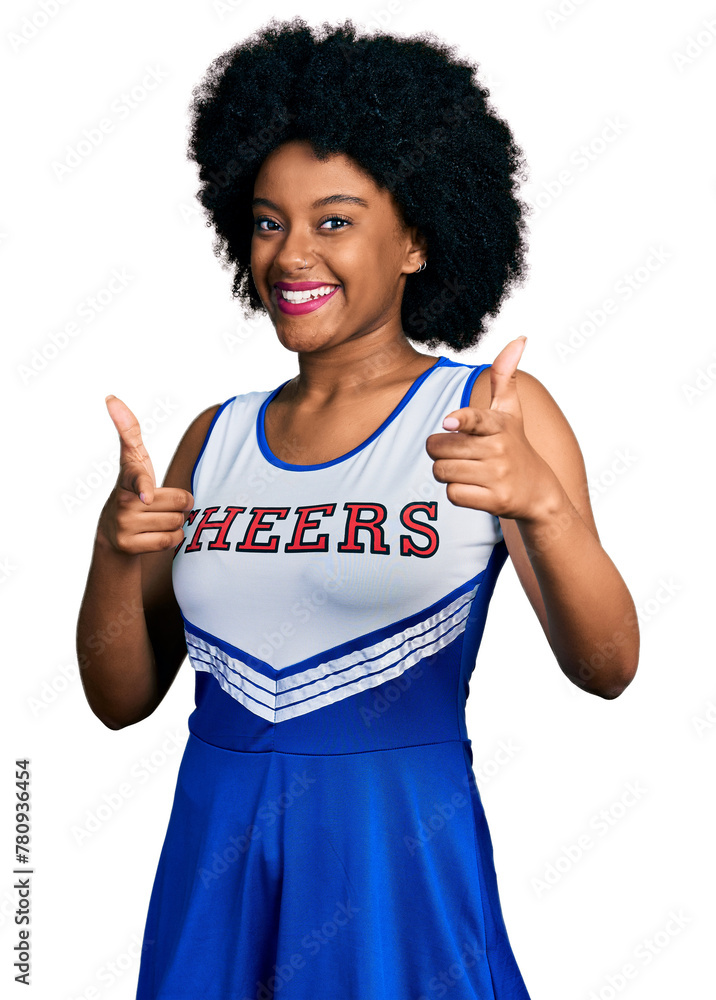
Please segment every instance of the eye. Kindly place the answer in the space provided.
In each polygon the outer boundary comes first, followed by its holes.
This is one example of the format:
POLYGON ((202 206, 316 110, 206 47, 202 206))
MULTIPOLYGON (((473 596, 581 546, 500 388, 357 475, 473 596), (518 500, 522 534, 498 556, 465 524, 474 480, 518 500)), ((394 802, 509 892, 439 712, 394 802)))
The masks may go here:
MULTIPOLYGON (((330 226, 328 231, 336 231, 352 225, 351 220, 346 217, 335 215, 324 220, 318 227, 323 229, 327 223, 342 223, 338 226, 330 226)), ((268 217, 259 217, 254 220, 254 228, 261 232, 270 232, 275 231, 274 226, 280 228, 280 224, 268 217), (262 223, 269 224, 265 229, 262 225, 262 223)))
MULTIPOLYGON (((351 225, 350 220, 342 216, 336 215, 330 217, 323 222, 319 228, 323 228, 326 223, 335 221, 344 223, 347 225, 351 225)), ((343 225, 335 228, 341 229, 346 227, 345 226, 343 225)), ((334 231, 333 227, 331 227, 334 231)))
POLYGON ((275 222, 276 221, 266 217, 260 217, 256 219, 254 224, 256 229, 263 232, 272 231, 272 230, 263 229, 261 226, 261 222, 265 222, 277 225, 279 224, 275 222))

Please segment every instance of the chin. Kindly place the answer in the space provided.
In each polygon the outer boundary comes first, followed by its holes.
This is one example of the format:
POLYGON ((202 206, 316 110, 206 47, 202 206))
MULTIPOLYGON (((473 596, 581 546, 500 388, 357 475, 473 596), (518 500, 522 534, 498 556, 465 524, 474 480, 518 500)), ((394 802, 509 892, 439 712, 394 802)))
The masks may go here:
POLYGON ((330 345, 329 344, 330 337, 318 332, 313 334, 305 333, 301 333, 295 330, 282 329, 277 331, 279 340, 283 347, 295 353, 308 353, 320 350, 330 345))

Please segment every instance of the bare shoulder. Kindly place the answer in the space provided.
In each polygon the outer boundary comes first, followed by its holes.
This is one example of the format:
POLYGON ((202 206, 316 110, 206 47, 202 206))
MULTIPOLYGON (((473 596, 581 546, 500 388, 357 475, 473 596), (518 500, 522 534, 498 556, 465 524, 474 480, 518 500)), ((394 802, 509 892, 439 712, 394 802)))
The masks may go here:
POLYGON ((194 466, 205 441, 213 419, 222 404, 218 403, 212 405, 201 412, 190 424, 181 439, 170 462, 162 485, 168 487, 179 487, 191 493, 191 477, 194 466))
MULTIPOLYGON (((551 418, 558 420, 558 416, 566 422, 564 415, 555 400, 540 380, 526 371, 518 368, 515 373, 519 397, 526 429, 528 420, 532 423, 551 418)), ((477 377, 473 386, 470 405, 481 408, 489 406, 491 396, 490 367, 486 367, 477 377)))
MULTIPOLYGON (((200 453, 213 419, 221 404, 215 404, 202 411, 189 425, 178 444, 162 482, 162 487, 180 489, 191 495, 191 479, 194 466, 200 453)), ((145 607, 157 600, 160 604, 171 600, 171 564, 174 553, 173 549, 142 553, 142 574, 143 594, 145 607)))
MULTIPOLYGON (((565 415, 552 395, 539 379, 522 369, 516 369, 517 389, 522 412, 525 435, 533 447, 550 466, 555 473, 577 511, 596 536, 598 535, 589 497, 589 491, 583 454, 576 437, 565 415)), ((470 406, 478 408, 489 408, 491 395, 490 368, 486 368, 476 378, 471 395, 470 406)))

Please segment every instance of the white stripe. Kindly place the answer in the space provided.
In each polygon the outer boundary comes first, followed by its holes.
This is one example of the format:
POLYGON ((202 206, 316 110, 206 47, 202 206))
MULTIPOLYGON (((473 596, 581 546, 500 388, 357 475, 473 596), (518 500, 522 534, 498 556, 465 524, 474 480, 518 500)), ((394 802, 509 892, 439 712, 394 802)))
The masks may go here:
POLYGON ((294 718, 333 703, 360 692, 384 683, 395 678, 426 656, 436 652, 454 640, 465 629, 465 619, 463 619, 455 630, 451 630, 427 646, 413 651, 405 658, 391 667, 376 674, 365 676, 357 681, 295 705, 276 710, 276 723, 290 718, 294 718))
POLYGON ((211 666, 204 663, 197 663, 190 653, 190 659, 195 669, 212 674, 225 692, 254 714, 268 721, 274 721, 274 711, 271 709, 248 699, 244 692, 231 686, 224 676, 216 669, 211 666))
POLYGON ((322 663, 298 673, 273 681, 223 650, 185 630, 189 659, 195 669, 211 673, 225 692, 259 717, 277 722, 296 717, 393 679, 422 659, 447 645, 462 633, 479 584, 436 614, 415 625, 394 634, 369 647, 355 650, 339 658, 322 663))

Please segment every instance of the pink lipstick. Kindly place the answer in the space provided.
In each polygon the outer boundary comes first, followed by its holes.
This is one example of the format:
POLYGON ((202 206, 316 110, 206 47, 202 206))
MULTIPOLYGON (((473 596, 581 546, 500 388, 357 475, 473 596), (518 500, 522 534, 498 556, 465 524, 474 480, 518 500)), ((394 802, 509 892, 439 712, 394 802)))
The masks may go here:
POLYGON ((282 312, 292 315, 298 315, 312 312, 319 308, 332 298, 341 286, 331 286, 331 283, 316 281, 304 281, 302 282, 276 282, 274 286, 274 293, 278 307, 282 312), (291 292, 306 292, 318 289, 327 289, 332 287, 332 291, 326 291, 320 295, 308 297, 306 301, 290 301, 280 294, 279 289, 291 292))

